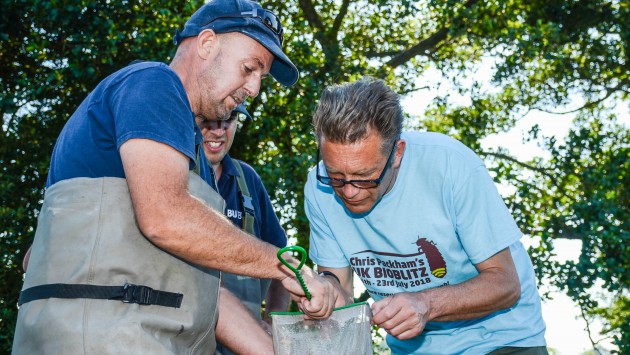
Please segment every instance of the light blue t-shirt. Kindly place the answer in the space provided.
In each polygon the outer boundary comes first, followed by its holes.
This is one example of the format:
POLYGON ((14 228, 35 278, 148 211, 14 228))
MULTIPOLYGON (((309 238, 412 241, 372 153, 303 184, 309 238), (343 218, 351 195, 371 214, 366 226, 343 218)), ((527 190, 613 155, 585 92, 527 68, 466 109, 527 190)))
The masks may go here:
MULTIPOLYGON (((531 260, 519 240, 522 235, 499 194, 483 162, 468 148, 456 140, 438 133, 405 132, 402 137, 406 142, 406 148, 395 185, 368 214, 354 215, 347 211, 331 187, 318 183, 314 169, 309 174, 305 190, 305 209, 310 222, 310 257, 317 265, 334 268, 351 266, 375 300, 400 292, 415 292, 435 287, 459 284, 478 275, 475 265, 487 259, 503 249, 509 247, 519 276, 522 291, 521 297, 515 306, 479 319, 453 322, 429 322, 421 335, 404 342, 388 335, 387 341, 394 354, 482 354, 504 346, 528 347, 545 345, 545 328, 531 260)), ((321 164, 320 171, 326 171, 321 164)))

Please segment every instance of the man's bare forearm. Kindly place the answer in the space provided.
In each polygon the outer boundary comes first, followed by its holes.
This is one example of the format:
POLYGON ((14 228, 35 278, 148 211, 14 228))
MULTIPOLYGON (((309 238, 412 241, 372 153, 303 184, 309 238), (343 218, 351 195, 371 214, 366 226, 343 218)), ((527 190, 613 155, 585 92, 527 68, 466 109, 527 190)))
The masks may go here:
POLYGON ((270 334, 266 332, 245 306, 230 292, 222 286, 220 291, 219 314, 216 329, 216 340, 236 354, 273 354, 273 342, 270 334))
POLYGON ((166 145, 152 141, 134 139, 123 144, 120 150, 138 224, 145 236, 160 248, 197 265, 260 278, 282 279, 293 274, 275 258, 276 247, 252 237, 234 226, 221 212, 214 210, 188 192, 188 159, 179 152, 166 145))

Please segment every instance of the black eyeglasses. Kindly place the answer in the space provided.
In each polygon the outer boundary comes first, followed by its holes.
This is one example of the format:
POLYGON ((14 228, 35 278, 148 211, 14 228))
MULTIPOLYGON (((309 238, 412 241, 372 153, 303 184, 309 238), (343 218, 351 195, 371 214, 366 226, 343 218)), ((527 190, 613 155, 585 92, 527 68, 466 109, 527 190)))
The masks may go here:
MULTIPOLYGON (((227 130, 234 122, 239 121, 240 117, 245 115, 240 112, 233 111, 228 118, 220 119, 210 120, 201 115, 196 115, 195 118, 200 128, 205 127, 211 127, 212 125, 216 125, 215 127, 221 127, 227 130)), ((210 129, 216 129, 212 128, 210 129)))
POLYGON ((317 180, 323 184, 335 187, 342 187, 347 184, 351 184, 355 187, 362 189, 374 188, 380 185, 387 172, 389 168, 392 164, 393 159, 397 141, 394 142, 394 143, 386 164, 382 172, 378 178, 374 180, 349 180, 333 178, 326 176, 321 176, 319 170, 319 150, 318 148, 317 155, 316 176, 317 180))
POLYGON ((270 11, 262 8, 260 12, 258 8, 254 8, 250 11, 243 11, 239 13, 236 13, 220 16, 200 27, 204 27, 217 20, 223 18, 257 18, 268 28, 276 35, 282 47, 284 36, 283 31, 283 27, 278 17, 274 13, 270 11))

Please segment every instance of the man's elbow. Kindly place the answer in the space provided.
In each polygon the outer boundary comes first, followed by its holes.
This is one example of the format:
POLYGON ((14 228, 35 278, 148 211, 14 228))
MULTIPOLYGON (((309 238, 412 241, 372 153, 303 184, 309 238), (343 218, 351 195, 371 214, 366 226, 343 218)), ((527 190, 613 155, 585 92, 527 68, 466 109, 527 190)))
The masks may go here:
POLYGON ((169 218, 156 217, 156 213, 153 216, 141 215, 136 214, 136 219, 139 229, 144 236, 152 243, 163 248, 167 246, 168 241, 172 235, 169 218))
POLYGON ((506 287, 506 294, 504 300, 505 308, 511 308, 517 303, 520 298, 521 294, 521 288, 519 279, 517 277, 509 283, 510 287, 506 287))

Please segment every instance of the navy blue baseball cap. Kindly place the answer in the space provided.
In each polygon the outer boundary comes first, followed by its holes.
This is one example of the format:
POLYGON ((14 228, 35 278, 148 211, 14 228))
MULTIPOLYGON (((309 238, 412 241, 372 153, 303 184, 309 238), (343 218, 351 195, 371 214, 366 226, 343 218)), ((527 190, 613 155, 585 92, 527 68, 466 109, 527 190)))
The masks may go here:
POLYGON ((195 12, 185 24, 183 30, 177 31, 174 37, 174 42, 177 46, 184 38, 196 36, 205 29, 210 29, 218 34, 222 33, 237 32, 242 33, 256 40, 274 55, 274 60, 270 69, 270 74, 280 83, 285 86, 290 86, 297 82, 299 75, 297 68, 282 51, 283 33, 283 28, 278 17, 268 10, 264 9, 257 2, 248 0, 211 0, 195 12))

